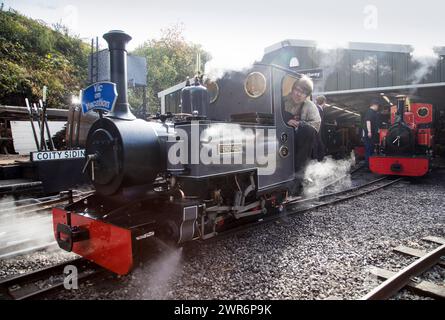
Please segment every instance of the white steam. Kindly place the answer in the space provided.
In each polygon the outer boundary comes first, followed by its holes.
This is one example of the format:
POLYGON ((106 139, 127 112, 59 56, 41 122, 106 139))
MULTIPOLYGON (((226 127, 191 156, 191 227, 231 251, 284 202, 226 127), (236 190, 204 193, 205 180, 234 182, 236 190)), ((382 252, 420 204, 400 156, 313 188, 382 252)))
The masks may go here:
POLYGON ((175 248, 162 253, 160 257, 145 267, 134 270, 132 277, 133 278, 132 285, 135 286, 141 299, 152 300, 162 300, 169 299, 173 282, 180 273, 182 257, 182 248, 175 248))
POLYGON ((219 67, 215 65, 214 65, 212 61, 210 61, 206 63, 205 68, 205 77, 210 80, 212 81, 216 81, 224 77, 230 77, 230 74, 236 72, 241 72, 245 73, 246 72, 253 67, 253 64, 247 64, 243 66, 238 66, 240 67, 229 69, 231 68, 219 67))
POLYGON ((377 68, 377 56, 368 56, 362 60, 358 60, 352 67, 352 70, 359 73, 372 74, 376 72, 377 68))
POLYGON ((316 91, 324 91, 327 80, 331 74, 338 72, 338 65, 344 57, 345 49, 347 45, 346 43, 326 43, 317 42, 317 55, 322 58, 319 62, 319 66, 323 71, 323 76, 320 80, 315 82, 316 87, 316 91))
POLYGON ((261 61, 263 57, 263 49, 262 47, 247 45, 243 42, 239 43, 233 42, 223 49, 218 51, 218 55, 213 58, 205 64, 204 73, 206 77, 213 81, 220 79, 225 75, 234 72, 243 72, 252 68, 255 61, 261 61))
POLYGON ((343 189, 351 187, 352 183, 350 173, 351 168, 355 161, 354 157, 346 160, 335 160, 330 157, 326 157, 322 162, 314 161, 310 162, 305 171, 304 180, 304 196, 309 197, 319 195, 328 186, 335 191, 343 190, 343 189))
POLYGON ((434 53, 433 49, 423 50, 419 49, 415 49, 412 56, 413 63, 417 64, 417 65, 410 77, 412 84, 418 84, 422 82, 427 76, 431 74, 434 69, 438 66, 439 60, 439 56, 434 53))
POLYGON ((52 219, 49 210, 42 212, 21 212, 16 205, 13 198, 9 197, 0 199, 0 257, 9 255, 13 253, 38 247, 54 242, 52 219))

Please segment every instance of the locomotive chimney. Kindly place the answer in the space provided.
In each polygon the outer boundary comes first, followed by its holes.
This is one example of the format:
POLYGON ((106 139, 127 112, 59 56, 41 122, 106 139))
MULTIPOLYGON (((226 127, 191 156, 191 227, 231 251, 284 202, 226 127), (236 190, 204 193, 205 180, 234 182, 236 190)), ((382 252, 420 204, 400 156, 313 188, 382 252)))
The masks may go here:
POLYGON ((404 118, 406 101, 406 97, 402 95, 398 95, 400 96, 397 96, 397 111, 395 121, 397 123, 404 123, 404 118))
POLYGON ((105 34, 103 37, 108 43, 110 54, 110 66, 111 82, 116 83, 118 95, 114 111, 109 113, 109 117, 127 120, 132 120, 136 119, 130 110, 130 106, 128 102, 127 93, 127 56, 126 45, 132 38, 124 32, 119 30, 112 30, 105 34))

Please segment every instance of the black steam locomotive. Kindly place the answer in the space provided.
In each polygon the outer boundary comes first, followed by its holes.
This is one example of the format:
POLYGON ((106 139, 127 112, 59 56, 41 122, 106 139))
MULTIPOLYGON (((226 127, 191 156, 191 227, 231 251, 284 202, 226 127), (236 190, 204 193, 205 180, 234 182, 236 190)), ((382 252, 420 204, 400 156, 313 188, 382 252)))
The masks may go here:
POLYGON ((180 244, 197 239, 208 239, 233 226, 253 219, 258 220, 267 215, 280 213, 289 193, 300 182, 294 171, 294 129, 284 122, 282 113, 283 99, 291 90, 293 83, 301 77, 291 70, 272 65, 256 64, 249 70, 228 75, 206 87, 196 81, 182 90, 182 109, 180 114, 159 116, 149 121, 137 119, 132 115, 127 101, 126 44, 131 40, 130 36, 120 31, 112 31, 104 35, 110 49, 111 82, 116 83, 118 96, 113 110, 96 121, 89 131, 86 144, 86 162, 85 167, 96 189, 94 194, 80 201, 52 210, 55 236, 60 247, 68 251, 72 251, 118 274, 125 274, 130 271, 137 256, 136 252, 145 239, 155 236, 180 244))

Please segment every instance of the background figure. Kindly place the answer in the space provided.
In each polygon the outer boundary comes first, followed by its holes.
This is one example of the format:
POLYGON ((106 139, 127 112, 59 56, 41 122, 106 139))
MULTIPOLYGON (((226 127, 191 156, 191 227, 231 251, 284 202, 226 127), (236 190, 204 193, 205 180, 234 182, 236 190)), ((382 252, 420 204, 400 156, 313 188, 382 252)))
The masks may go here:
POLYGON ((311 157, 313 153, 314 147, 317 143, 317 136, 320 129, 321 121, 320 114, 314 103, 308 99, 313 90, 313 84, 312 80, 304 76, 293 84, 291 92, 288 96, 285 97, 283 117, 286 123, 295 129, 295 171, 298 173, 305 168, 307 162, 311 157))
POLYGON ((323 139, 324 135, 324 127, 323 129, 324 121, 324 109, 326 105, 327 100, 325 96, 318 96, 316 100, 316 105, 320 115, 321 120, 320 129, 317 136, 317 143, 316 148, 314 154, 314 158, 315 158, 320 162, 324 159, 326 152, 325 144, 323 139))
POLYGON ((365 154, 365 165, 369 167, 369 157, 373 155, 374 151, 375 145, 379 143, 379 116, 378 112, 380 104, 378 100, 376 99, 371 102, 371 103, 369 108, 364 118, 364 141, 366 153, 365 154))

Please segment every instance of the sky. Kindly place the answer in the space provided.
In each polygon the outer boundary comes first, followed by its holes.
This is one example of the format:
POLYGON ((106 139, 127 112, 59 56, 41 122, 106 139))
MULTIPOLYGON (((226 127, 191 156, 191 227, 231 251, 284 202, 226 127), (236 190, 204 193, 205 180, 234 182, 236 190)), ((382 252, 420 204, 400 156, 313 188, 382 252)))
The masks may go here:
MULTIPOLYGON (((368 42, 406 44, 414 46, 418 55, 430 54, 432 47, 445 45, 445 39, 442 39, 445 23, 443 16, 445 9, 445 2, 434 0, 412 1, 392 0, 337 0, 333 1, 321 0, 302 1, 298 0, 285 0, 263 1, 256 0, 190 1, 166 0, 162 1, 118 0, 97 1, 89 0, 1 0, 6 8, 11 7, 32 18, 42 20, 50 24, 60 22, 69 27, 72 32, 86 39, 102 35, 112 29, 124 30, 134 38, 129 45, 130 51, 147 40, 160 37, 160 29, 179 23, 183 24, 185 37, 187 41, 201 44, 205 50, 211 53, 213 59, 208 67, 230 69, 237 69, 248 66, 256 60, 260 60, 266 47, 286 39, 316 40, 322 47, 331 47, 349 42, 368 42)), ((105 47, 105 40, 100 44, 105 47)))

